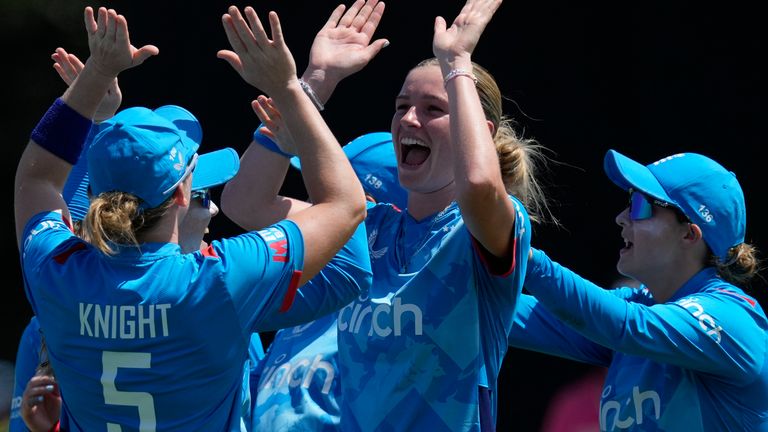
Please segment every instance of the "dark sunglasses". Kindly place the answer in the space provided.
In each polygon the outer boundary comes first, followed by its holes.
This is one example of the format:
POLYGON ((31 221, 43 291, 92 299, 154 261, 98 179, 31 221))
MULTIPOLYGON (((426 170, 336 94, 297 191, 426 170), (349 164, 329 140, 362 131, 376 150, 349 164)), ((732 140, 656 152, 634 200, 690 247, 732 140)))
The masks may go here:
POLYGON ((638 191, 636 191, 631 188, 629 190, 629 218, 634 221, 647 219, 652 217, 653 213, 653 205, 666 208, 672 206, 672 204, 650 197, 638 191))
POLYGON ((203 190, 192 191, 191 196, 192 199, 196 199, 200 200, 202 206, 207 209, 210 208, 210 204, 211 200, 210 193, 208 189, 201 189, 203 190))

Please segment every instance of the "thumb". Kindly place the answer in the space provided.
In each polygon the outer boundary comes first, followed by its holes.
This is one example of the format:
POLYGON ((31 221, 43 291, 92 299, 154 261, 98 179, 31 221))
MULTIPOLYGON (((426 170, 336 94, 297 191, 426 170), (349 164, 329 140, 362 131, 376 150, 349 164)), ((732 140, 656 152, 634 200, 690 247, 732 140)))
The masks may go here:
POLYGON ((138 49, 133 55, 133 62, 134 66, 142 64, 145 60, 152 56, 159 54, 159 50, 156 46, 152 45, 145 45, 138 49))
POLYGON ((230 50, 221 50, 217 52, 217 58, 222 59, 229 63, 238 73, 242 73, 243 68, 242 63, 238 55, 234 52, 230 50))
POLYGON ((442 32, 446 31, 446 22, 444 18, 438 15, 435 19, 434 29, 435 33, 442 32))
POLYGON ((378 39, 370 44, 366 49, 370 59, 374 57, 384 48, 388 47, 390 44, 389 40, 385 39, 378 39))

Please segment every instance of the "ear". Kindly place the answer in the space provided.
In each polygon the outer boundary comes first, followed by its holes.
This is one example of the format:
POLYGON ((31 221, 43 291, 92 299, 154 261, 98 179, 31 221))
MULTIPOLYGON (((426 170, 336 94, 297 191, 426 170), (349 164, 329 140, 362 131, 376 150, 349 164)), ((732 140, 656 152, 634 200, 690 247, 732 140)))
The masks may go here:
POLYGON ((175 204, 181 207, 185 207, 189 206, 190 202, 189 195, 185 194, 184 187, 185 182, 181 182, 183 183, 175 189, 173 193, 173 200, 175 204))
POLYGON ((494 136, 495 132, 495 128, 492 121, 488 120, 487 119, 486 123, 492 137, 494 136))
POLYGON ((703 239, 703 235, 701 229, 697 224, 691 223, 687 223, 687 231, 684 236, 684 239, 691 242, 695 242, 703 239))

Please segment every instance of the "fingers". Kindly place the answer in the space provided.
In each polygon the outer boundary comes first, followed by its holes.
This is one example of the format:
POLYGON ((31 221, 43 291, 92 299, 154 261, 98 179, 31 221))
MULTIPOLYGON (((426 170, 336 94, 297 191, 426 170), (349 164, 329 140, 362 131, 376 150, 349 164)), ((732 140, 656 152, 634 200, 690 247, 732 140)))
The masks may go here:
POLYGON ((368 21, 373 11, 377 5, 378 0, 367 0, 366 2, 355 17, 350 27, 357 29, 359 32, 368 21))
MULTIPOLYGON (((222 17, 222 23, 224 27, 225 33, 230 44, 234 51, 223 50, 218 53, 227 52, 233 54, 237 56, 236 52, 246 52, 246 48, 237 32, 232 15, 228 14, 224 14, 222 17)), ((220 57, 217 53, 220 59, 224 57, 220 57)))
POLYGON ((272 32, 272 42, 274 43, 283 44, 283 34, 280 21, 278 16, 276 12, 272 11, 269 14, 270 25, 272 32))
POLYGON ((368 18, 361 28, 361 32, 367 35, 369 39, 373 37, 373 35, 379 24, 383 15, 385 8, 385 2, 379 2, 373 9, 368 18))
POLYGON ((327 21, 323 27, 324 29, 335 28, 338 24, 340 19, 343 15, 346 8, 345 4, 341 4, 336 7, 327 21))
POLYGON ((41 403, 45 400, 45 395, 54 394, 56 387, 55 379, 52 376, 38 375, 37 376, 33 376, 27 384, 22 396, 23 403, 24 403, 30 406, 35 406, 41 403))
POLYGON ((255 40, 254 35, 239 10, 232 5, 229 9, 229 14, 231 18, 232 27, 241 43, 239 45, 242 51, 240 51, 233 45, 236 52, 247 52, 249 46, 255 44, 255 40))
POLYGON ((96 35, 100 38, 103 38, 106 33, 107 25, 107 17, 108 13, 106 8, 100 7, 98 10, 96 35))
POLYGON ((93 8, 89 6, 84 9, 84 16, 85 26, 88 36, 92 35, 96 32, 97 28, 97 23, 94 17, 94 13, 93 8))
POLYGON ((340 20, 338 26, 349 27, 353 22, 358 13, 365 4, 365 0, 356 0, 350 8, 344 14, 340 20))
MULTIPOLYGON (((256 42, 258 44, 264 45, 270 42, 266 34, 266 32, 261 21, 255 11, 252 7, 249 6, 245 8, 245 13, 247 18, 250 25, 249 33, 253 34, 253 38, 256 42)), ((243 39, 247 41, 249 39, 243 39)), ((272 30, 274 31, 274 27, 272 30)))

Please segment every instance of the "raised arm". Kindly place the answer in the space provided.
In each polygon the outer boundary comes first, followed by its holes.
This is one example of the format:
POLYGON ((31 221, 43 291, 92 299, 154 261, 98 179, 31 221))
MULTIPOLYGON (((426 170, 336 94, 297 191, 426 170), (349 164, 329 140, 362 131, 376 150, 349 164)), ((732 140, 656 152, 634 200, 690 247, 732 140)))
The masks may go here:
POLYGON ((61 195, 68 174, 79 156, 93 118, 103 98, 119 73, 124 70, 141 64, 149 57, 158 53, 158 49, 150 45, 137 49, 130 44, 126 18, 111 9, 99 8, 97 17, 92 8, 86 6, 84 14, 90 52, 90 56, 81 72, 60 98, 51 107, 35 129, 17 167, 15 182, 14 205, 17 239, 19 243, 26 223, 33 215, 45 211, 62 211, 69 215, 61 195))
MULTIPOLYGON (((85 66, 82 62, 75 54, 69 53, 62 48, 57 48, 51 57, 54 62, 53 67, 62 79, 68 86, 72 84, 85 66)), ((121 105, 122 99, 122 94, 116 77, 110 85, 107 90, 93 117, 93 121, 98 122, 104 121, 114 116, 121 105)))
POLYGON ((371 41, 382 17, 385 7, 384 2, 377 0, 356 0, 348 9, 342 4, 336 7, 326 23, 317 34, 311 47, 308 65, 302 76, 303 81, 307 83, 317 96, 323 105, 328 101, 339 82, 362 69, 385 47, 389 45, 389 41, 383 38, 371 41))
MULTIPOLYGON (((304 283, 318 273, 349 239, 365 216, 365 200, 362 188, 340 146, 312 102, 301 88, 296 72, 294 60, 284 41, 279 19, 276 13, 270 11, 271 40, 267 35, 261 22, 253 8, 245 7, 245 17, 232 5, 222 19, 227 36, 233 51, 223 50, 218 53, 219 57, 225 60, 250 84, 269 94, 289 128, 297 153, 306 166, 302 165, 302 173, 312 205, 289 216, 298 225, 304 238, 305 248, 305 264, 300 283, 304 283)), ((241 172, 252 168, 241 166, 241 172)), ((248 199, 248 195, 243 195, 240 199, 248 199)))
POLYGON ((449 28, 442 17, 436 17, 434 30, 433 51, 439 61, 449 99, 450 120, 456 187, 456 198, 466 225, 474 237, 492 254, 499 257, 508 256, 516 214, 513 204, 509 199, 504 184, 492 135, 494 126, 485 117, 472 74, 473 66, 471 56, 484 29, 501 3, 501 0, 468 0, 449 28))

